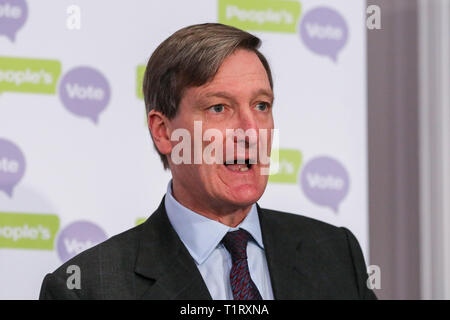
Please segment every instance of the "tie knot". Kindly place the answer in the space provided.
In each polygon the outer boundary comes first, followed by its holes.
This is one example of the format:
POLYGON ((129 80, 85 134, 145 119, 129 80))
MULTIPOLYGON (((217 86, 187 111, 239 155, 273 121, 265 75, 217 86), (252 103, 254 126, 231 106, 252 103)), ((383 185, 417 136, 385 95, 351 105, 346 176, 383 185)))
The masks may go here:
POLYGON ((240 259, 247 259, 247 254, 246 250, 248 241, 252 236, 244 229, 240 229, 236 231, 229 232, 225 235, 222 241, 224 245, 231 255, 233 261, 240 259))

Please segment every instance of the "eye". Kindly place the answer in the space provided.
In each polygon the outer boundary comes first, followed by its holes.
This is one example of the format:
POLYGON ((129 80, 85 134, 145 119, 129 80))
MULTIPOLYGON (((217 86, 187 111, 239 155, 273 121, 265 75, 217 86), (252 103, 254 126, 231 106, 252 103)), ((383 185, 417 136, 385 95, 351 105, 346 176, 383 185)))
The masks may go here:
POLYGON ((216 104, 218 105, 214 105, 209 108, 209 110, 210 110, 214 113, 220 113, 224 111, 224 105, 220 104, 216 104))
POLYGON ((264 102, 260 102, 258 103, 257 103, 255 108, 259 110, 260 111, 266 111, 269 107, 269 103, 264 102))

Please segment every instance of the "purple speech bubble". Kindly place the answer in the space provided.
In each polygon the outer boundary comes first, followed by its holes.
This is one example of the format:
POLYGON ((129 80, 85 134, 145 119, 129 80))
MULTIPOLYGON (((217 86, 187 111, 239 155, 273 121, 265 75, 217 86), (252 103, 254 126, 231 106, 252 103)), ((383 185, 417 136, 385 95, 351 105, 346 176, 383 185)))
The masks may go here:
POLYGON ((70 259, 85 250, 106 240, 108 235, 97 225, 88 221, 76 221, 65 227, 59 234, 57 244, 57 252, 61 261, 64 262, 70 259))
POLYGON ((28 8, 25 0, 0 0, 0 35, 4 35, 13 42, 15 41, 16 33, 25 23, 28 15, 28 8))
POLYGON ((4 191, 9 197, 12 197, 13 188, 20 181, 24 174, 26 165, 24 156, 21 150, 13 143, 5 139, 0 138, 0 190, 4 191))
POLYGON ((343 48, 347 41, 348 37, 348 27, 343 17, 336 11, 332 9, 324 7, 320 7, 309 11, 303 18, 300 27, 300 36, 307 47, 312 51, 320 55, 324 55, 330 57, 335 62, 337 62, 337 56, 339 51, 343 48))
POLYGON ((339 204, 347 194, 349 189, 349 176, 347 171, 340 162, 330 157, 319 157, 311 160, 305 165, 301 173, 300 183, 304 193, 311 201, 319 205, 330 207, 337 214, 339 204))
POLYGON ((59 96, 62 102, 67 109, 74 114, 81 117, 87 117, 97 124, 99 115, 106 107, 108 105, 110 98, 110 87, 105 77, 98 71, 90 67, 77 67, 66 73, 62 79, 59 86, 59 96))

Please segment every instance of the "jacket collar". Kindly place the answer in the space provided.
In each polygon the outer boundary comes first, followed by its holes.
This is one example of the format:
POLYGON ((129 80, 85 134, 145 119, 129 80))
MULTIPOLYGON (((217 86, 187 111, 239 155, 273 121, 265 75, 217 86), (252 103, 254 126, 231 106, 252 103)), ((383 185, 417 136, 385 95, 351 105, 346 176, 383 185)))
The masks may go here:
POLYGON ((319 291, 317 282, 318 278, 317 271, 317 262, 314 252, 308 244, 307 239, 313 239, 306 224, 290 223, 289 222, 293 215, 288 213, 276 212, 261 208, 257 204, 265 250, 270 276, 273 293, 276 300, 300 299, 314 299, 318 297, 319 291), (290 215, 284 217, 280 215, 290 215))
MULTIPOLYGON (((136 284, 137 298, 148 299, 176 299, 199 300, 212 299, 207 287, 194 261, 171 225, 166 212, 163 199, 159 207, 142 225, 135 268, 135 272, 144 278, 137 279, 136 284)), ((267 210, 261 208, 257 205, 258 212, 267 262, 270 274, 271 283, 275 299, 311 299, 317 297, 318 285, 311 279, 317 279, 314 257, 309 249, 305 248, 303 239, 308 232, 307 228, 299 229, 294 228, 288 223, 281 223, 279 213, 275 214, 267 210)))
POLYGON ((148 299, 212 299, 200 273, 193 260, 170 224, 164 206, 164 198, 158 208, 143 225, 141 231, 135 269, 136 273, 150 280, 150 282, 136 282, 137 298, 148 299))

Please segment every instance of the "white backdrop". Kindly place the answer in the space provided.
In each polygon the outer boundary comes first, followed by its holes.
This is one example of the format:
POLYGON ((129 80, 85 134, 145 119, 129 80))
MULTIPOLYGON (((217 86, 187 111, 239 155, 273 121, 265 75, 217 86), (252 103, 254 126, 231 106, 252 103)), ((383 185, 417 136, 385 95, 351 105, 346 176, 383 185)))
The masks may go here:
POLYGON ((368 234, 365 0, 240 1, 223 0, 159 1, 58 0, 0 0, 0 299, 37 299, 42 280, 46 273, 54 270, 67 258, 104 239, 134 226, 138 220, 149 216, 160 202, 171 175, 163 170, 146 128, 144 102, 137 96, 138 66, 144 65, 156 46, 179 28, 193 24, 218 21, 237 25, 259 36, 263 42, 261 50, 267 57, 273 71, 275 99, 274 112, 275 124, 280 133, 280 165, 283 171, 272 177, 260 204, 265 207, 301 214, 350 229, 357 237, 368 261, 368 234), (66 24, 77 20, 74 11, 66 12, 72 3, 80 8, 81 28, 72 30, 66 24), (73 77, 72 87, 61 85, 66 77, 73 77), (90 74, 83 76, 79 67, 86 67, 90 74), (64 94, 77 103, 64 102, 64 94))

